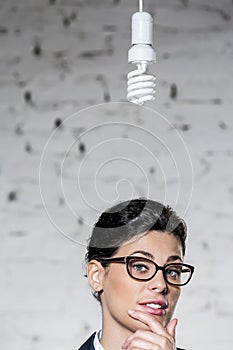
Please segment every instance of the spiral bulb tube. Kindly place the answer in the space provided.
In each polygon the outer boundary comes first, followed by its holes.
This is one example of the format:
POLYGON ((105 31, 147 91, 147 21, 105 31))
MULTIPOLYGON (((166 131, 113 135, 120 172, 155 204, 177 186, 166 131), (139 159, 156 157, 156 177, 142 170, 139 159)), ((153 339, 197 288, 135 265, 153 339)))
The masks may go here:
POLYGON ((155 81, 156 79, 154 75, 151 75, 147 74, 147 64, 145 63, 138 63, 137 65, 137 69, 132 71, 133 72, 128 73, 127 78, 128 79, 127 98, 128 101, 139 105, 143 105, 146 101, 154 100, 155 98, 155 81))

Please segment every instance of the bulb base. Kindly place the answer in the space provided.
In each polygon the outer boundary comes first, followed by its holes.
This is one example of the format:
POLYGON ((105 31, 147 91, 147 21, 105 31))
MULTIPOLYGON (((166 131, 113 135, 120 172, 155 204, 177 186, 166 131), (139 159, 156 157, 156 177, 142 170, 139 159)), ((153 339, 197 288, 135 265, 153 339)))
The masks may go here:
POLYGON ((128 52, 128 62, 132 63, 143 62, 141 61, 151 64, 156 62, 156 52, 152 46, 151 45, 143 44, 136 44, 131 47, 128 52))

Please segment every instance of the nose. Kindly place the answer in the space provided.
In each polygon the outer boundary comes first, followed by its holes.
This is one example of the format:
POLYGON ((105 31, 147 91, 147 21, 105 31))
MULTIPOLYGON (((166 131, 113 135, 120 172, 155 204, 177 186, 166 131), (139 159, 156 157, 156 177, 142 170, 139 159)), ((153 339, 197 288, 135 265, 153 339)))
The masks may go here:
POLYGON ((148 288, 151 290, 155 290, 160 293, 162 294, 166 294, 168 290, 167 284, 164 278, 163 271, 159 270, 152 279, 148 281, 148 288))

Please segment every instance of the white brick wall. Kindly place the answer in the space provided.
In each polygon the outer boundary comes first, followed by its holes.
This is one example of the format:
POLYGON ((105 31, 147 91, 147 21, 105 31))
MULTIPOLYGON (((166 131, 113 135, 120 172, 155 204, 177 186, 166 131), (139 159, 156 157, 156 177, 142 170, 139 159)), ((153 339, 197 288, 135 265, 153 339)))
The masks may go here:
MULTIPOLYGON (((160 118, 153 119, 151 112, 144 112, 141 117, 136 113, 121 116, 98 114, 100 108, 88 110, 67 120, 69 116, 91 106, 110 101, 125 101, 126 74, 133 68, 126 62, 130 38, 130 15, 137 10, 137 1, 77 1, 44 1, 9 1, 0 2, 0 131, 1 135, 0 160, 1 201, 0 270, 0 348, 4 350, 75 349, 100 323, 99 307, 92 297, 83 274, 82 262, 85 252, 84 242, 90 229, 89 225, 101 209, 112 204, 106 202, 115 199, 115 187, 118 180, 125 178, 133 185, 135 195, 144 195, 148 189, 153 197, 163 198, 164 187, 168 190, 167 202, 173 202, 178 189, 174 165, 162 144, 145 136, 145 130, 150 130, 164 141, 178 161, 184 149, 178 152, 172 147, 178 139, 167 123, 159 127, 160 118), (67 239, 49 220, 44 209, 38 184, 39 168, 43 148, 54 129, 55 121, 65 121, 63 126, 54 134, 45 153, 45 166, 42 172, 43 188, 52 219, 72 239, 67 239), (142 127, 141 131, 124 125, 118 128, 90 130, 91 126, 118 120, 142 127), (69 147, 84 130, 90 132, 74 144, 68 153, 63 169, 64 195, 60 187, 61 162, 69 147), (97 194, 94 187, 94 176, 97 170, 106 160, 110 160, 109 166, 104 167, 97 178, 97 194), (80 183, 85 199, 77 188, 77 172, 81 169, 80 183), (127 162, 113 161, 115 156, 129 157, 127 162), (153 152, 161 166, 152 159, 149 151, 153 152), (67 204, 83 219, 74 216, 67 204), (124 138, 120 144, 113 141, 117 137, 124 138), (85 142, 85 153, 80 148, 80 142, 85 142), (132 141, 136 138, 141 144, 137 147, 132 141), (162 169, 165 173, 165 184, 162 177, 162 169), (145 144, 149 150, 142 149, 145 144), (98 210, 91 209, 94 204, 98 210)), ((197 267, 192 284, 185 289, 177 311, 179 321, 178 344, 189 349, 231 350, 233 338, 230 328, 233 316, 231 267, 233 242, 232 224, 233 192, 232 172, 233 168, 232 120, 233 66, 233 5, 231 0, 160 1, 144 0, 145 8, 155 16, 155 45, 158 55, 158 63, 152 68, 157 77, 157 100, 146 105, 157 111, 177 127, 189 151, 193 167, 194 183, 193 195, 186 217, 189 227, 188 261, 197 267), (176 84, 178 93, 176 100, 170 97, 171 84, 176 84)), ((182 189, 190 189, 190 174, 187 167, 183 168, 180 162, 182 189)), ((131 194, 130 184, 122 181, 118 187, 120 198, 131 194)), ((183 212, 187 199, 184 192, 176 210, 183 212)))

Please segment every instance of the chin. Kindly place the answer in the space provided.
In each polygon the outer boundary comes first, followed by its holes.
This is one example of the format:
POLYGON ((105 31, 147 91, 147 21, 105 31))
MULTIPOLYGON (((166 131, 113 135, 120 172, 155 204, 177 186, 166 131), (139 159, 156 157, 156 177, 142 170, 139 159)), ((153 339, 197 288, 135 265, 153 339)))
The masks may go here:
MULTIPOLYGON (((135 320, 134 321, 132 325, 131 331, 134 332, 139 329, 146 330, 151 330, 150 327, 142 322, 135 320)), ((163 327, 167 327, 166 326, 168 322, 168 321, 160 317, 158 317, 154 316, 154 317, 156 320, 157 321, 163 325, 163 327)))

